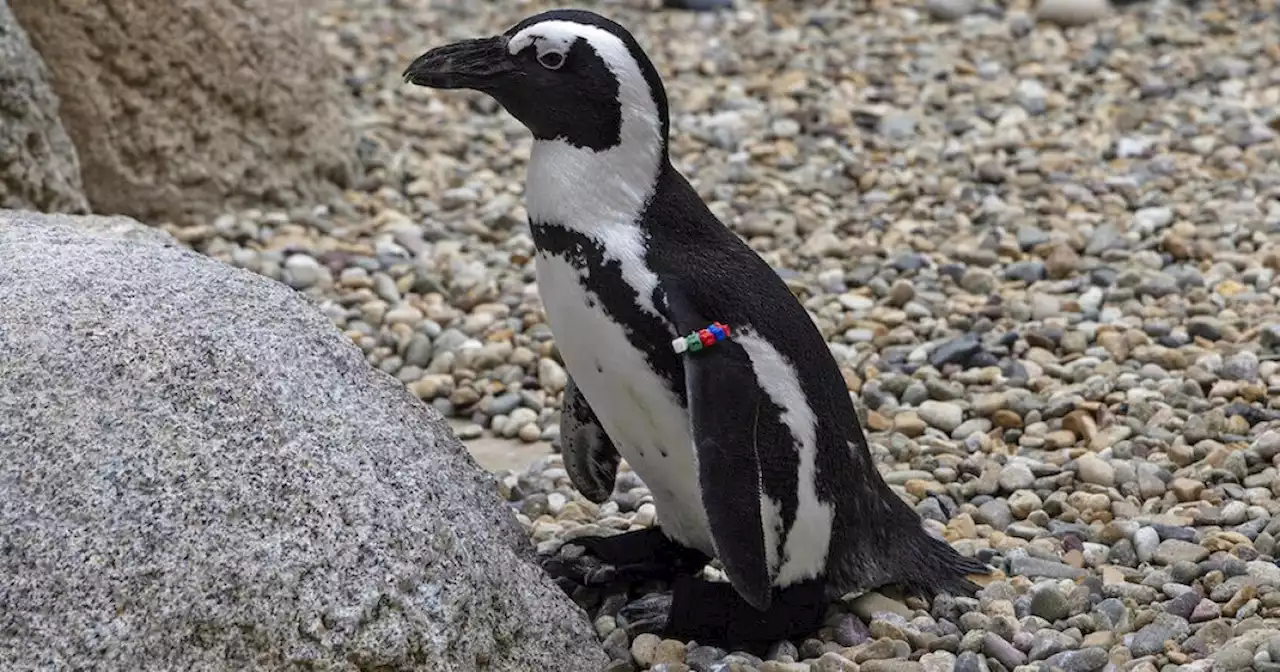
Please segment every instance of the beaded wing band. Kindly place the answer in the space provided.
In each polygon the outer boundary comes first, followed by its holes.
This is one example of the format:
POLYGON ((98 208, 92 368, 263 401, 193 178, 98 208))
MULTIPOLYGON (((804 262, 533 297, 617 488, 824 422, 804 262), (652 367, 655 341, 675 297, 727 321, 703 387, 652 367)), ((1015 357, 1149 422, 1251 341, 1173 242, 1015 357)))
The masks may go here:
POLYGON ((722 323, 716 322, 705 328, 692 332, 685 336, 674 339, 671 343, 673 349, 678 355, 687 352, 695 352, 711 346, 730 337, 730 328, 722 323))

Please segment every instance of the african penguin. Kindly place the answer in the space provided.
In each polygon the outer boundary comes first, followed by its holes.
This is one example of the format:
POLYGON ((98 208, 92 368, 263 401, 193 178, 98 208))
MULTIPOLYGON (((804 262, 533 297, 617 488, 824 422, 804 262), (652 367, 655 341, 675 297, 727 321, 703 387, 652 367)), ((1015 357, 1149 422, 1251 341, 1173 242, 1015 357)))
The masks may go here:
POLYGON ((977 590, 966 575, 989 572, 982 562, 961 555, 923 527, 918 515, 888 487, 875 468, 839 367, 808 313, 765 261, 717 219, 668 159, 668 101, 657 71, 629 31, 609 19, 585 10, 552 10, 525 19, 501 34, 430 49, 403 73, 410 83, 440 89, 470 89, 490 95, 534 135, 524 195, 535 247, 536 278, 546 315, 571 379, 562 410, 562 451, 573 482, 597 503, 609 497, 620 458, 624 458, 653 493, 659 527, 644 531, 574 540, 606 562, 642 572, 677 568, 665 633, 710 643, 774 641, 816 631, 832 598, 889 584, 922 596, 977 590), (711 557, 720 559, 730 584, 694 577, 711 557))

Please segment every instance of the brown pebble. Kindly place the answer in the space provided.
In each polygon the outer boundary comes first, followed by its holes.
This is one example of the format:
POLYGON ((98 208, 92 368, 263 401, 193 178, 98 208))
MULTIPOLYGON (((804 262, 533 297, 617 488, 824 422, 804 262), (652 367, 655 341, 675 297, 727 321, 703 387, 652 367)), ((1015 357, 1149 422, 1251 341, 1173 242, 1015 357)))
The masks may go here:
POLYGON ((1086 635, 1082 641, 1081 648, 1090 648, 1094 647, 1109 648, 1115 643, 1115 634, 1109 630, 1101 630, 1086 635))
POLYGON ((1092 441, 1097 434, 1098 430, 1097 425, 1091 413, 1081 409, 1070 411, 1062 420, 1063 428, 1072 432, 1087 441, 1092 441))
POLYGON ((1221 611, 1222 617, 1233 618, 1236 614, 1247 602, 1255 597, 1257 590, 1257 586, 1246 584, 1240 588, 1226 604, 1222 607, 1221 611))
POLYGON ((894 424, 892 420, 877 411, 869 411, 867 415, 867 427, 873 431, 887 431, 893 428, 894 424))
POLYGON ((1171 232, 1165 235, 1161 242, 1161 248, 1166 252, 1178 260, 1186 260, 1192 256, 1192 249, 1188 242, 1180 236, 1171 232))
POLYGON ((1050 279, 1063 279, 1069 277, 1076 272, 1080 264, 1080 257, 1071 247, 1065 244, 1058 244, 1052 250, 1045 261, 1045 267, 1046 273, 1050 279))
POLYGON ((1169 490, 1172 491, 1180 502, 1197 501, 1205 485, 1201 482, 1185 478, 1176 478, 1170 484, 1169 490))
POLYGON ((995 425, 1004 428, 1012 428, 1014 429, 1023 427, 1023 423, 1022 419, 1016 412, 1006 409, 1001 409, 996 411, 992 416, 992 420, 995 425))
POLYGON ((1058 449, 1068 448, 1074 446, 1077 441, 1077 434, 1069 430, 1064 429, 1050 432, 1044 436, 1046 442, 1051 448, 1058 449))
POLYGON ((949 540, 960 539, 971 539, 976 538, 977 534, 976 525, 972 517, 967 513, 961 513, 952 519, 947 526, 945 535, 949 540))
POLYGON ((915 437, 923 434, 928 425, 913 411, 904 411, 895 415, 893 423, 894 429, 909 437, 915 437))
POLYGON ((1129 357, 1130 347, 1123 334, 1114 330, 1099 331, 1095 339, 1097 344, 1108 352, 1113 360, 1119 362, 1126 360, 1129 357))
POLYGON ((932 480, 914 479, 910 479, 904 483, 904 489, 910 494, 918 499, 923 499, 927 497, 931 494, 942 495, 946 495, 946 488, 941 483, 932 480))

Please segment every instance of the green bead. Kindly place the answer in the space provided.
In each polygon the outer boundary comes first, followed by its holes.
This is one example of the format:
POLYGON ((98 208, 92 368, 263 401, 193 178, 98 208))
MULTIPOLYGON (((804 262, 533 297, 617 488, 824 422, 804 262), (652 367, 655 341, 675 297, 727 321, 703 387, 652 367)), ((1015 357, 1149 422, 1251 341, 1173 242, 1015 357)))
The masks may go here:
POLYGON ((686 341, 689 351, 700 351, 703 347, 700 339, 696 333, 686 336, 686 341))

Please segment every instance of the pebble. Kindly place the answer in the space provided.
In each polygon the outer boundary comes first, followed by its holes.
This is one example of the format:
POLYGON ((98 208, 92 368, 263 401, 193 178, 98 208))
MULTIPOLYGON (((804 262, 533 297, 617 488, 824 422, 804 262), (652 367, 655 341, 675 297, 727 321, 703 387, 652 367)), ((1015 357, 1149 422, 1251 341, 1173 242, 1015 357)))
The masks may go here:
POLYGON ((984 653, 999 662, 1007 668, 1011 669, 1026 663, 1026 655, 999 635, 993 632, 988 632, 983 637, 982 644, 984 653))
POLYGON ((658 650, 662 640, 657 636, 650 633, 643 633, 636 636, 632 641, 630 649, 631 654, 635 661, 643 666, 650 666, 657 661, 658 650))
POLYGON ((977 7, 977 0, 925 0, 924 7, 931 17, 945 21, 955 21, 971 14, 977 7))
POLYGON ((1045 662, 1049 664, 1066 672, 1093 672, 1103 668, 1107 665, 1108 657, 1107 650, 1100 647, 1090 647, 1078 650, 1062 652, 1049 657, 1045 662))
POLYGON ((1009 497, 1008 506, 1012 515, 1019 520, 1025 520, 1034 512, 1040 510, 1043 505, 1041 498, 1032 491, 1028 490, 1017 490, 1009 497))
POLYGON ((285 259, 283 280, 291 286, 297 289, 306 289, 329 280, 330 274, 317 260, 307 254, 294 254, 285 259))
POLYGON ((1091 453, 1086 453, 1076 460, 1079 477, 1087 483, 1104 486, 1113 486, 1115 481, 1115 469, 1105 461, 1091 453))
POLYGON ((540 385, 546 390, 552 393, 562 392, 567 385, 568 375, 562 366, 557 362, 548 358, 542 358, 538 364, 538 380, 540 385))
POLYGON ((1177 539, 1164 539, 1155 550, 1151 560, 1159 565, 1170 565, 1180 562, 1198 562, 1209 556, 1209 550, 1200 545, 1177 539))
POLYGON ((1106 16, 1110 9, 1108 0, 1039 0, 1036 11, 1037 18, 1066 27, 1083 25, 1094 22, 1106 16))
POLYGON ((1142 656, 1153 655, 1164 651, 1165 642, 1171 640, 1176 643, 1182 640, 1188 633, 1190 626, 1186 619, 1174 615, 1161 613, 1157 615, 1153 622, 1143 627, 1134 634, 1128 648, 1136 656, 1142 656))
POLYGON ((1056 586, 1047 585, 1033 594, 1030 605, 1031 613, 1051 623, 1065 618, 1070 615, 1070 607, 1065 596, 1056 586))
POLYGON ((861 663, 858 669, 862 672, 923 672, 924 668, 922 664, 916 661, 885 659, 880 659, 876 660, 869 660, 861 663))
POLYGON ((963 420, 963 411, 961 407, 953 403, 928 400, 922 403, 918 410, 919 417, 928 424, 949 433, 958 428, 963 420))
POLYGON ((1137 530, 1133 536, 1133 545, 1138 561, 1145 563, 1150 562, 1153 560, 1161 542, 1157 531, 1149 527, 1144 527, 1137 530))
POLYGON ((1032 487, 1035 481, 1035 476, 1029 467, 1020 463, 1012 463, 1002 467, 999 479, 1000 488, 1006 492, 1014 492, 1032 487))

